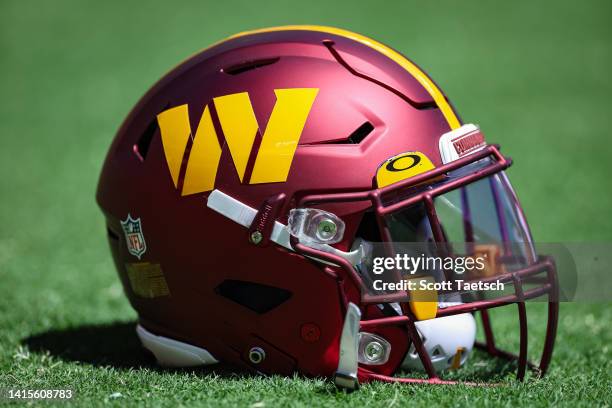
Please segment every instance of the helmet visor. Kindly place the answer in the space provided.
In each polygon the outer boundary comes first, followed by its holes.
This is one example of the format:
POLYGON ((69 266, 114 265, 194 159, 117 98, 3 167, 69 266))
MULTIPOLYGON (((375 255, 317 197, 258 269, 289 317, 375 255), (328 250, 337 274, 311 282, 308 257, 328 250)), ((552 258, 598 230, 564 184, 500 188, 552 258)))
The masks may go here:
MULTIPOLYGON (((450 251, 454 254, 473 254, 475 248, 489 246, 499 249, 500 255, 513 257, 520 260, 523 265, 515 265, 520 267, 534 260, 535 256, 528 227, 511 185, 504 172, 500 172, 432 197, 433 204, 429 211, 423 200, 401 209, 386 216, 385 220, 393 242, 398 243, 412 243, 442 241, 446 242, 450 251)), ((452 182, 469 174, 475 173, 490 164, 490 158, 485 158, 447 174, 443 179, 426 186, 422 186, 405 193, 410 195, 421 193, 452 182)))

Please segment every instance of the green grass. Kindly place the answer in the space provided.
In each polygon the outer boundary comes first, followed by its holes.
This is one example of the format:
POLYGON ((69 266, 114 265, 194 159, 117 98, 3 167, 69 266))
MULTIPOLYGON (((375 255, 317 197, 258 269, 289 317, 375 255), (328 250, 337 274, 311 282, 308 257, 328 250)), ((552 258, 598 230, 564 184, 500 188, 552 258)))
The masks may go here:
MULTIPOLYGON (((309 23, 339 26, 376 37, 411 57, 432 75, 468 122, 479 123, 491 141, 499 142, 516 163, 510 173, 538 242, 612 241, 612 209, 610 125, 612 6, 609 2, 428 2, 331 2, 327 1, 279 2, 144 2, 18 1, 4 0, 0 2, 0 286, 0 388, 74 388, 82 405, 143 403, 149 405, 271 406, 286 405, 319 406, 423 406, 610 405, 611 394, 611 310, 609 304, 562 304, 557 345, 549 377, 517 384, 511 377, 511 367, 476 355, 456 377, 470 379, 496 379, 504 385, 492 388, 407 386, 371 384, 352 394, 338 393, 329 381, 298 378, 255 377, 223 367, 214 372, 203 370, 169 371, 156 368, 141 350, 133 331, 135 315, 124 298, 105 241, 103 221, 93 197, 103 157, 121 120, 146 89, 174 64, 206 45, 237 31, 270 25, 309 23)), ((507 346, 516 348, 516 322, 512 312, 498 311, 498 337, 507 346)), ((542 305, 532 305, 533 345, 541 346, 542 305)))

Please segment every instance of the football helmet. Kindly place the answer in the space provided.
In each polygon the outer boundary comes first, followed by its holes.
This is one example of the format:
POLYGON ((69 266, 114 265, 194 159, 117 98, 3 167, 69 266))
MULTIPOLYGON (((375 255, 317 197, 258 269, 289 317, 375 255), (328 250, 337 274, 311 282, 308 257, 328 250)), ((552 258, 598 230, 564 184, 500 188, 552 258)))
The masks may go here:
MULTIPOLYGON (((535 255, 525 217, 504 171, 511 163, 496 145, 487 144, 478 126, 463 124, 442 91, 420 68, 396 51, 372 39, 345 30, 315 26, 285 26, 240 33, 210 47, 181 63, 152 87, 137 104, 117 132, 103 167, 96 198, 105 216, 111 252, 127 297, 138 314, 137 334, 163 366, 192 366, 224 362, 262 373, 331 377, 339 387, 354 389, 359 383, 375 380, 414 383, 454 383, 440 379, 439 372, 463 365, 474 347, 480 347, 493 356, 516 360, 520 380, 529 366, 543 375, 550 364, 558 318, 557 288, 554 261, 535 255), (464 253, 486 252, 502 263, 519 243, 522 266, 497 268, 499 273, 472 277, 471 282, 506 281, 512 290, 502 296, 484 298, 480 292, 435 291, 434 298, 423 297, 425 290, 367 291, 372 254, 378 246, 392 254, 396 242, 421 243, 447 253, 450 241, 464 242, 464 253), (527 318, 525 300, 548 295, 548 321, 545 344, 539 366, 527 362, 527 318), (521 352, 516 355, 497 348, 487 310, 504 305, 517 305, 521 352), (477 342, 475 315, 481 318, 485 342, 477 342), (426 372, 415 378, 395 375, 401 370, 426 372), (536 285, 528 290, 523 283, 534 278, 536 285)), ((430 277, 435 283, 454 279, 454 271, 430 277)))

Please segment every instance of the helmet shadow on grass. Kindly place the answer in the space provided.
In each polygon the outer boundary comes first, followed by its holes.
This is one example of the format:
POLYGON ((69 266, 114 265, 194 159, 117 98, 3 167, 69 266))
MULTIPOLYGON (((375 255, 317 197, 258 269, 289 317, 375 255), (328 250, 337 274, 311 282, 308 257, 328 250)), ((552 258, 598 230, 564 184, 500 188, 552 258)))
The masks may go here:
POLYGON ((194 373, 203 375, 212 374, 219 375, 223 377, 251 377, 257 375, 247 370, 221 363, 206 367, 182 368, 165 368, 158 365, 153 355, 141 345, 135 331, 136 322, 119 322, 103 325, 86 325, 73 328, 51 330, 25 338, 21 342, 33 353, 47 353, 64 361, 88 364, 99 367, 112 367, 116 369, 139 369, 144 368, 161 372, 194 373))
MULTIPOLYGON (((33 353, 47 353, 62 360, 100 367, 110 367, 127 370, 143 368, 161 372, 192 373, 200 375, 216 375, 226 378, 243 378, 259 376, 258 374, 237 366, 221 363, 206 367, 184 368, 165 368, 158 365, 153 355, 141 345, 135 331, 136 322, 119 322, 102 325, 86 325, 73 328, 51 330, 25 338, 21 342, 33 353)), ((471 364, 455 372, 440 373, 442 378, 459 381, 486 383, 508 380, 507 375, 516 371, 516 364, 501 359, 491 358, 481 351, 476 351, 471 364)), ((330 381, 320 392, 327 393, 337 390, 330 381)), ((406 373, 399 373, 399 376, 406 376, 425 378, 424 374, 406 373)), ((439 385, 421 385, 426 387, 439 385)))

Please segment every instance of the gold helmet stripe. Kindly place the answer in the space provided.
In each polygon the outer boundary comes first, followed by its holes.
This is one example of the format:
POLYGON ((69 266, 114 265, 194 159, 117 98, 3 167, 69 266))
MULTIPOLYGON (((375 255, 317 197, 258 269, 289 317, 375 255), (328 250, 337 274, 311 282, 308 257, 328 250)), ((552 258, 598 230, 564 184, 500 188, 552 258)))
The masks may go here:
POLYGON ((392 60, 409 72, 427 91, 432 97, 444 116, 450 128, 455 129, 461 126, 460 122, 452 108, 441 91, 431 79, 413 63, 401 54, 389 47, 368 37, 347 30, 331 27, 312 25, 289 25, 283 26, 265 28, 238 33, 226 39, 227 40, 255 34, 280 31, 288 31, 297 30, 322 32, 340 36, 351 39, 374 49, 392 60))

